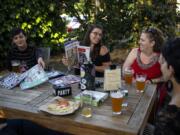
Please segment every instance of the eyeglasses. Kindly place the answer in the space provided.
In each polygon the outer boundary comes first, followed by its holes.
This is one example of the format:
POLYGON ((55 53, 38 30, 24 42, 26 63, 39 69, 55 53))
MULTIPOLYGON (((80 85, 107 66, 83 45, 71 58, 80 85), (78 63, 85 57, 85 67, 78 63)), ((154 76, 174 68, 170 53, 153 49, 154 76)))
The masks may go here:
POLYGON ((93 33, 96 37, 98 34, 101 38, 102 37, 102 33, 94 32, 90 32, 93 33))

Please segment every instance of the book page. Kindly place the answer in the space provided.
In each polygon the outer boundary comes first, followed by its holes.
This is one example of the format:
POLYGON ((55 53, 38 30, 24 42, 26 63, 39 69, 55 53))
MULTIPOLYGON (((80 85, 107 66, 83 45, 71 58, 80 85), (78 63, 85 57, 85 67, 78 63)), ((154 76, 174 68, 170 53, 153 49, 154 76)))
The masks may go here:
POLYGON ((78 59, 80 64, 83 64, 85 62, 90 61, 90 47, 84 46, 78 46, 78 59))
POLYGON ((106 69, 104 75, 104 89, 105 91, 116 90, 120 88, 121 86, 121 69, 119 68, 115 69, 112 69, 114 70, 108 69, 106 69))

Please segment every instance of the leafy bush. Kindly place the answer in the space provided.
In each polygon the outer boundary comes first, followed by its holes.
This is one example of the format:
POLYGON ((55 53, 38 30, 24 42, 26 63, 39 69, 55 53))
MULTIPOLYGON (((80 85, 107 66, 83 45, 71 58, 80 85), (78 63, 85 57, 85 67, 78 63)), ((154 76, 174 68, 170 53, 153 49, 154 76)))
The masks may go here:
POLYGON ((0 34, 0 60, 1 58, 0 68, 4 67, 4 61, 7 55, 7 51, 11 45, 10 36, 10 31, 15 27, 20 27, 25 30, 28 34, 31 43, 35 44, 38 46, 50 46, 53 52, 57 53, 62 49, 62 45, 67 39, 76 38, 81 41, 87 28, 87 24, 91 23, 95 23, 102 24, 106 33, 104 37, 104 44, 108 46, 112 50, 113 48, 126 47, 132 46, 136 45, 138 40, 139 34, 144 26, 156 26, 162 30, 166 37, 172 37, 180 33, 176 33, 177 24, 179 23, 178 13, 176 11, 176 0, 160 0, 162 1, 154 0, 93 0, 70 0, 66 1, 38 0, 5 0, 3 1, 1 0, 0 9, 0 23, 1 27, 0 34), (67 33, 66 28, 66 22, 59 16, 64 13, 70 16, 75 16, 79 21, 82 24, 79 29, 75 30, 71 33, 67 33), (85 20, 80 17, 80 16, 84 16, 85 20))

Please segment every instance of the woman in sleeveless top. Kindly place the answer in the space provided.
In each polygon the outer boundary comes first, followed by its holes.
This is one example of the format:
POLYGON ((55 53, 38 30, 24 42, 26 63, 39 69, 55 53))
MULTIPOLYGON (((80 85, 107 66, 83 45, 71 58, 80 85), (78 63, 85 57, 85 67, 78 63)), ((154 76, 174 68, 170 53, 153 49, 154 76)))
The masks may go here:
POLYGON ((146 64, 145 64, 141 61, 141 57, 140 56, 141 52, 139 48, 137 51, 137 57, 134 61, 131 66, 133 69, 135 73, 142 73, 147 75, 147 80, 154 79, 152 78, 157 78, 161 76, 160 65, 158 61, 159 59, 159 53, 154 53, 156 54, 152 57, 152 61, 150 63, 146 64))
MULTIPOLYGON (((139 73, 146 74, 147 76, 147 83, 153 83, 157 84, 157 101, 154 106, 154 111, 151 113, 156 113, 156 112, 162 105, 167 94, 167 88, 165 83, 163 83, 162 74, 160 69, 160 65, 159 61, 160 51, 164 42, 163 34, 162 33, 159 29, 155 28, 148 28, 144 30, 143 30, 140 37, 139 44, 139 48, 134 48, 129 54, 123 66, 123 71, 124 71, 126 67, 131 67, 134 71, 134 75, 138 74, 139 73)), ((154 119, 153 117, 152 120, 154 119)))
MULTIPOLYGON (((81 45, 88 46, 91 48, 91 59, 95 66, 96 76, 97 77, 102 77, 104 74, 104 70, 111 65, 110 55, 108 50, 106 46, 102 44, 103 30, 102 26, 98 25, 90 25, 85 35, 84 39, 81 45)), ((63 64, 66 65, 67 65, 67 59, 64 57, 62 60, 63 64)))
POLYGON ((123 71, 124 71, 126 67, 132 67, 132 70, 133 68, 135 74, 140 73, 146 74, 147 76, 147 80, 149 80, 154 83, 162 82, 161 81, 161 74, 159 60, 160 51, 162 44, 163 46, 164 39, 160 30, 155 28, 148 28, 144 30, 143 30, 140 37, 139 44, 139 48, 136 48, 132 49, 124 63, 123 67, 123 71))

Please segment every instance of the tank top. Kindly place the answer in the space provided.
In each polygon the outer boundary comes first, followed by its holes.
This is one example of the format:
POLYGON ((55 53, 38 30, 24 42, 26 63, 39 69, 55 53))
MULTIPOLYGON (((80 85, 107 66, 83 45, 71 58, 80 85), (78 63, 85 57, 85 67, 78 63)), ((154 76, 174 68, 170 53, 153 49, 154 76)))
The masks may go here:
MULTIPOLYGON (((101 65, 105 62, 109 62, 110 60, 110 56, 109 52, 104 55, 98 55, 93 62, 96 66, 103 66, 101 65)), ((104 72, 100 72, 96 71, 96 77, 103 77, 104 76, 104 72)))
POLYGON ((138 50, 137 54, 137 58, 136 58, 131 66, 134 71, 135 74, 140 73, 146 74, 147 76, 147 80, 150 79, 157 78, 161 76, 162 74, 160 69, 160 65, 158 61, 159 59, 160 54, 158 53, 156 54, 159 54, 153 57, 151 62, 148 64, 143 64, 140 57, 141 52, 139 48, 138 50))

